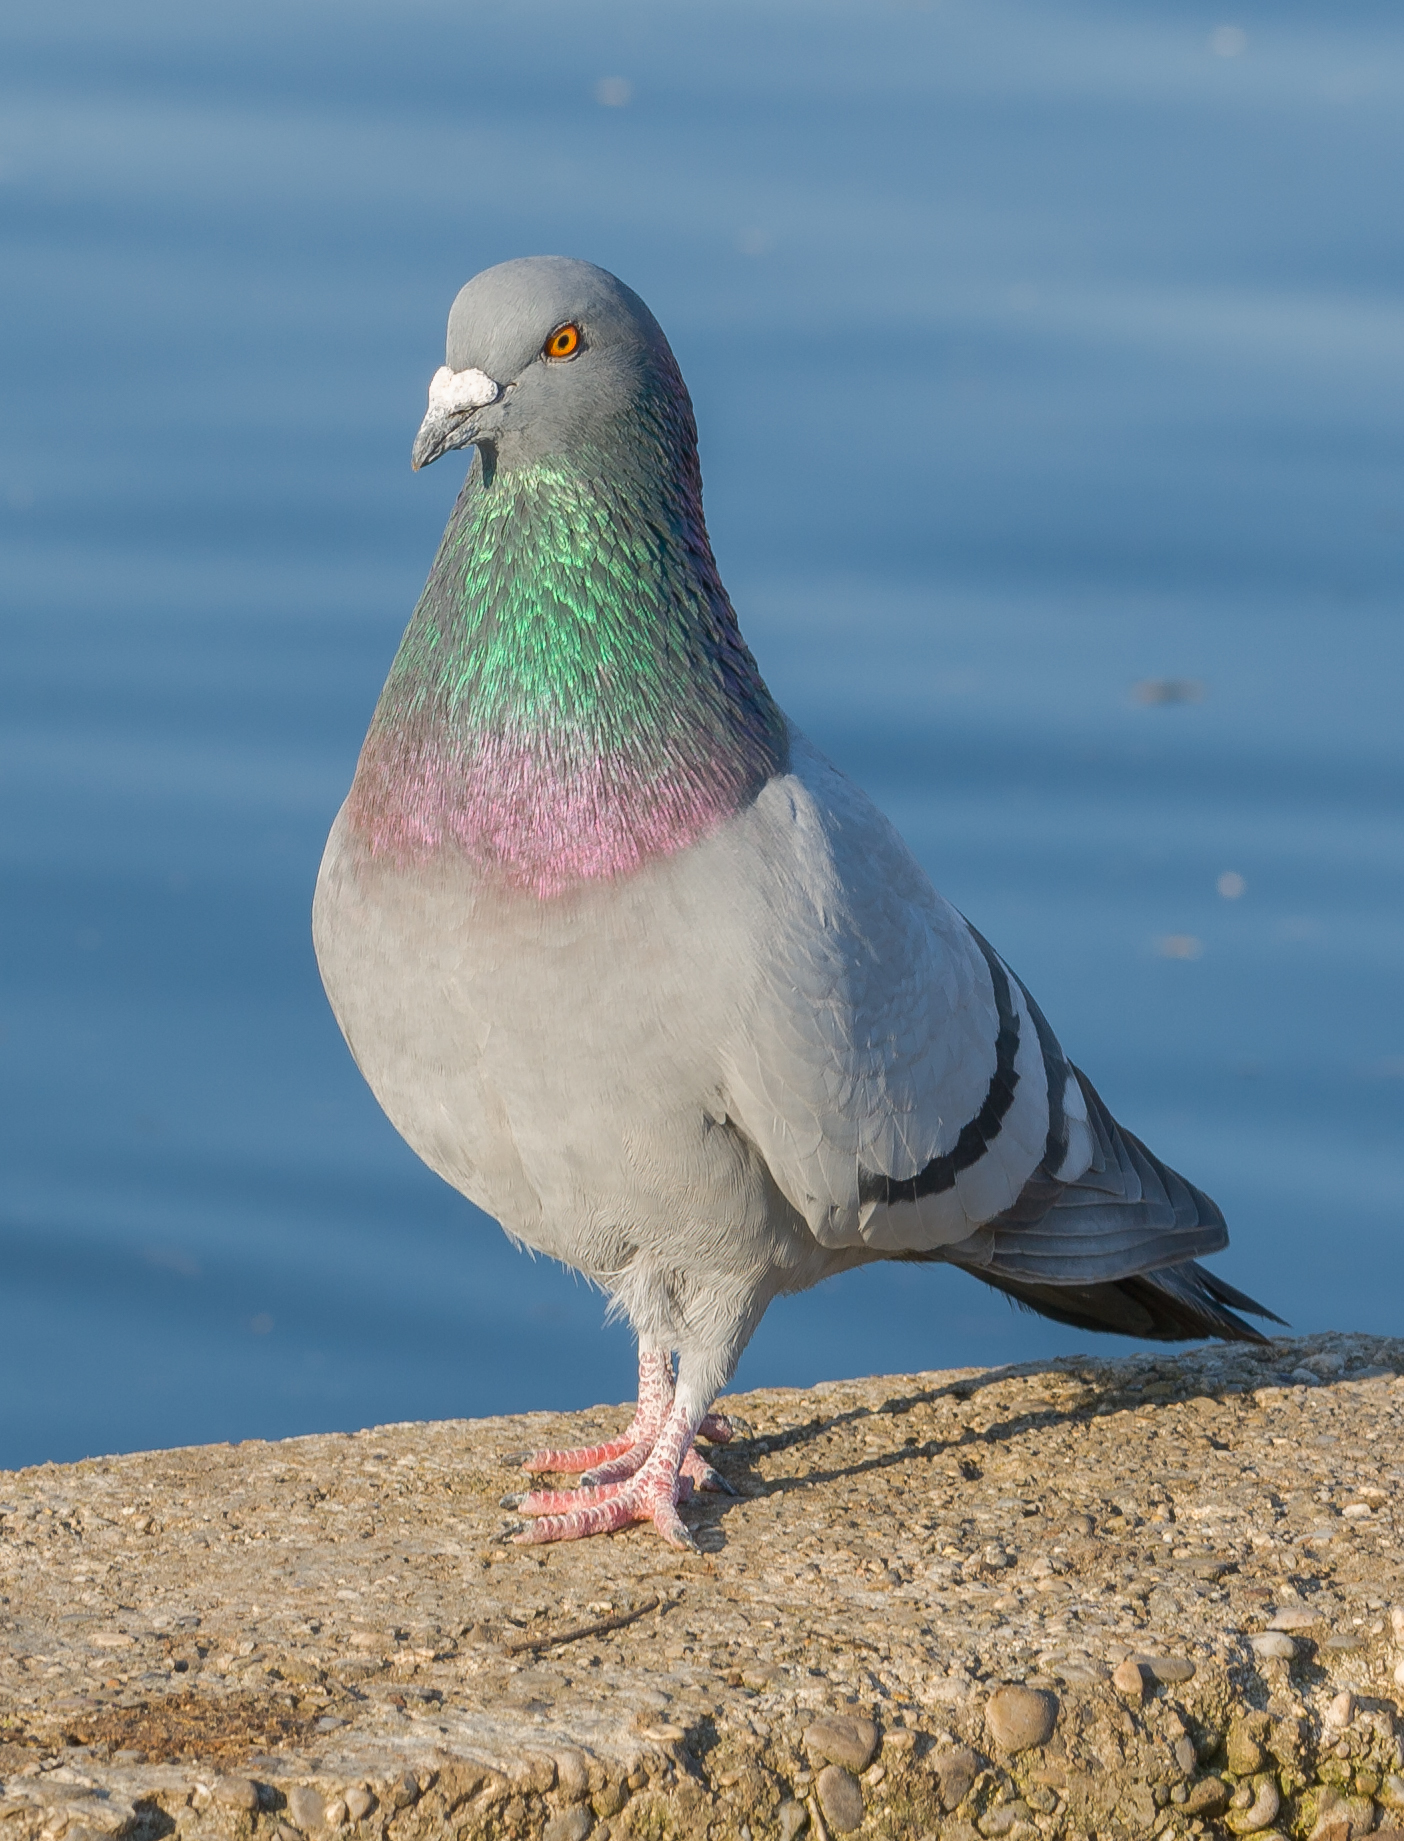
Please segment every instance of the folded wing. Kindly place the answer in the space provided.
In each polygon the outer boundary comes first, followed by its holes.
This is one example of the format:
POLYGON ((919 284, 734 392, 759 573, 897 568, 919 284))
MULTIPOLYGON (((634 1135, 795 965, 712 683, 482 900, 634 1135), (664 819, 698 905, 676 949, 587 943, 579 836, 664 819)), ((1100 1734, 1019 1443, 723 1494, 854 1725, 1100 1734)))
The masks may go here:
POLYGON ((1071 1066, 1030 994, 983 938, 935 892, 892 827, 866 797, 797 736, 790 773, 761 795, 765 876, 751 883, 763 908, 749 934, 762 943, 750 1003, 727 1064, 727 1113, 762 1152, 776 1181, 822 1244, 895 1257, 950 1260, 1044 1314, 1133 1334, 1256 1334, 1225 1308, 1259 1308, 1188 1263, 1228 1243, 1218 1207, 1117 1124, 1085 1077, 1071 1066), (1140 1295, 1105 1290, 1145 1274, 1140 1295))

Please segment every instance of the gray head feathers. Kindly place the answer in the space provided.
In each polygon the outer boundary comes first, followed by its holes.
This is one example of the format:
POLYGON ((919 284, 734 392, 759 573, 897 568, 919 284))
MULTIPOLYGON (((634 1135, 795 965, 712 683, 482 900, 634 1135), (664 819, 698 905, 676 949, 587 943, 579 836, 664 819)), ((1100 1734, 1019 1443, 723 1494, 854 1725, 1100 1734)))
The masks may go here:
POLYGON ((438 374, 428 413, 415 444, 414 465, 423 466, 448 450, 475 444, 489 451, 492 466, 578 456, 583 450, 628 449, 639 419, 664 400, 685 448, 694 440, 690 406, 677 364, 661 328, 643 301, 612 274, 586 262, 562 256, 515 259, 480 272, 459 291, 449 314, 445 371, 438 374))

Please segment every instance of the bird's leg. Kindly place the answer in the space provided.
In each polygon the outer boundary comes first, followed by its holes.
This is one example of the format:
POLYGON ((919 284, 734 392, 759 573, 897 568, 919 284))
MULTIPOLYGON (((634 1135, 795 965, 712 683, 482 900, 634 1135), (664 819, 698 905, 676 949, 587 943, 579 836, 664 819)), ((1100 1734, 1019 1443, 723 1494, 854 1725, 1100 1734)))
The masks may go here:
MULTIPOLYGON (((671 1354, 664 1354, 658 1367, 653 1366, 654 1357, 640 1354, 640 1407, 630 1431, 633 1440, 630 1447, 586 1470, 579 1480, 583 1487, 594 1487, 620 1482, 637 1473, 648 1458, 674 1400, 674 1378, 671 1354), (645 1360, 650 1363, 645 1381, 645 1360)), ((683 1459, 682 1472, 699 1489, 734 1495, 731 1485, 692 1447, 683 1459)), ((733 1435, 729 1421, 709 1413, 703 1417, 702 1426, 709 1426, 716 1443, 726 1442, 733 1435)))
MULTIPOLYGON (((528 1455, 521 1467, 531 1473, 553 1472, 581 1474, 581 1485, 588 1488, 620 1483, 643 1467, 667 1418, 675 1397, 672 1357, 668 1352, 641 1349, 639 1355, 639 1397, 634 1421, 619 1438, 593 1447, 564 1450, 544 1450, 528 1455)), ((699 1488, 731 1493, 729 1484, 691 1448, 684 1459, 684 1474, 699 1488)), ((698 1430, 712 1442, 725 1443, 734 1435, 730 1423, 722 1416, 706 1413, 698 1430)))
POLYGON ((664 1539, 677 1548, 695 1549, 695 1543, 677 1513, 677 1505, 691 1494, 693 1483, 685 1469, 694 1437, 704 1415, 674 1399, 643 1463, 629 1479, 568 1492, 531 1492, 518 1504, 522 1512, 537 1519, 513 1537, 521 1545, 568 1540, 617 1530, 635 1522, 651 1520, 664 1539))
MULTIPOLYGON (((671 1354, 639 1348, 639 1393, 635 1416, 629 1427, 617 1438, 592 1447, 538 1451, 527 1456, 520 1467, 529 1472, 588 1473, 631 1456, 642 1445, 642 1453, 631 1468, 617 1474, 632 1474, 652 1447, 673 1400, 674 1380, 671 1354)), ((614 1480, 609 1477, 590 1475, 590 1483, 614 1480)))

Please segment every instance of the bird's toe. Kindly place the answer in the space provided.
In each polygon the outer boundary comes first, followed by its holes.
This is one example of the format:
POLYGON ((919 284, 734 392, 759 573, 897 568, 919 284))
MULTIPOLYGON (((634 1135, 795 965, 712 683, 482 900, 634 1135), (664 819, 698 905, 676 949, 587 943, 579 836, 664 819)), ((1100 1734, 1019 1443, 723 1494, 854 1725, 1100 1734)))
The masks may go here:
POLYGON ((624 1484, 613 1489, 571 1492, 541 1492, 524 1504, 525 1511, 537 1517, 512 1538, 518 1544, 539 1544, 585 1538, 598 1534, 615 1532, 639 1520, 649 1518, 650 1510, 639 1502, 637 1492, 624 1484), (534 1502, 542 1503, 543 1509, 534 1509, 528 1505, 534 1502), (544 1512, 546 1503, 552 1504, 552 1512, 544 1512))
POLYGON ((579 1510, 591 1508, 615 1498, 624 1486, 620 1484, 605 1484, 570 1490, 534 1490, 521 1495, 516 1505, 521 1514, 531 1517, 549 1517, 573 1513, 579 1510))
POLYGON ((595 1446, 569 1449, 545 1449, 522 1455, 519 1466, 522 1470, 535 1474, 545 1473, 580 1474, 611 1462, 632 1450, 635 1442, 631 1434, 626 1433, 615 1439, 595 1446))
POLYGON ((643 1466, 652 1449, 652 1441, 637 1442, 611 1459, 584 1472, 579 1479, 581 1486, 602 1485, 624 1481, 636 1474, 643 1466))
POLYGON ((651 1517, 656 1530, 668 1544, 676 1549, 697 1553, 701 1551, 695 1539, 681 1519, 672 1503, 664 1501, 655 1505, 651 1517))

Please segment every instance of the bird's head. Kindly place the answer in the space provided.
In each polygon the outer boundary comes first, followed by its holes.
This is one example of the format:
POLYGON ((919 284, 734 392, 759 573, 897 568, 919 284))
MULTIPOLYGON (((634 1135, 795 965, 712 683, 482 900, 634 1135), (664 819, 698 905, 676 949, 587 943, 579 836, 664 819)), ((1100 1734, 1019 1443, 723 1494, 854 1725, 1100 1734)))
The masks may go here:
POLYGON ((670 400, 683 410, 690 433, 691 413, 678 369, 663 332, 644 302, 612 274, 583 261, 558 256, 516 259, 482 271, 460 289, 449 315, 445 364, 430 381, 428 409, 413 446, 412 465, 418 470, 452 449, 478 445, 489 477, 497 465, 570 458, 582 450, 608 450, 620 441, 627 447, 647 404, 670 400))

